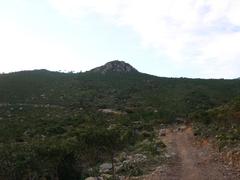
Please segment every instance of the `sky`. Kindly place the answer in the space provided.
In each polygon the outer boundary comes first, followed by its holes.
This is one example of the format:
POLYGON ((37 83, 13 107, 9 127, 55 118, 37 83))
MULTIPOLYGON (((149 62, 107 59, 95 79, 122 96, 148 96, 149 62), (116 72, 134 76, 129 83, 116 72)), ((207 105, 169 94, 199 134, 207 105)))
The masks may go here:
POLYGON ((4 0, 0 0, 0 72, 10 72, 23 70, 44 69, 68 72, 68 71, 83 72, 104 64, 112 60, 124 60, 142 72, 159 76, 170 77, 211 78, 235 78, 240 77, 240 0, 118 0, 4 0))

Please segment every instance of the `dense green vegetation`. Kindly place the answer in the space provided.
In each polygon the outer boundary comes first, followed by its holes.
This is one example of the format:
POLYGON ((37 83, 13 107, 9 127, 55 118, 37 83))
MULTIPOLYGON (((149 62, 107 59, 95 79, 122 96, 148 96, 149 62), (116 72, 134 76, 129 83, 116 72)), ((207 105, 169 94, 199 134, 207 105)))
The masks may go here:
POLYGON ((200 135, 204 137, 216 137, 217 144, 219 145, 220 150, 225 147, 226 148, 232 148, 240 145, 240 97, 238 97, 230 101, 230 102, 218 107, 199 112, 194 113, 193 116, 195 128, 195 133, 200 135))
MULTIPOLYGON (((240 95, 240 80, 210 80, 179 78, 162 78, 140 73, 113 73, 101 74, 88 72, 75 74, 68 73, 51 72, 44 70, 27 71, 0 75, 0 179, 61 179, 81 179, 99 174, 99 165, 104 162, 111 162, 123 152, 132 153, 142 153, 150 157, 156 158, 165 147, 162 143, 156 141, 156 134, 154 129, 162 124, 173 123, 177 117, 189 118, 194 114, 197 123, 202 124, 197 127, 210 126, 218 127, 215 134, 218 139, 224 139, 239 143, 239 100, 232 101, 237 105, 225 104, 240 95), (233 135, 229 137, 218 132, 230 132, 234 131, 233 135), (100 109, 112 109, 112 113, 105 113, 100 109), (219 122, 224 125, 220 127, 219 122)), ((128 166, 121 172, 130 175, 138 175, 143 170, 128 166)))
POLYGON ((29 179, 43 176, 52 179, 56 177, 60 179, 80 179, 87 176, 89 172, 87 171, 90 167, 94 167, 98 164, 105 161, 112 161, 115 155, 125 148, 126 150, 141 140, 150 138, 154 136, 153 132, 153 128, 149 126, 149 122, 144 120, 139 124, 136 120, 143 117, 137 114, 128 116, 122 115, 105 114, 93 109, 86 110, 70 107, 39 107, 28 105, 10 105, 8 106, 2 106, 0 112, 1 116, 0 141, 1 142, 0 155, 1 168, 0 169, 1 179, 29 179), (134 133, 137 129, 149 132, 147 135, 134 133))
POLYGON ((142 108, 150 107, 158 109, 164 114, 169 113, 177 115, 185 115, 191 111, 204 108, 208 108, 225 103, 236 96, 240 95, 240 80, 204 80, 200 79, 174 78, 161 78, 140 73, 109 73, 104 75, 96 73, 82 73, 76 74, 68 73, 50 72, 43 69, 38 71, 29 71, 0 75, 0 103, 7 103, 46 104, 67 106, 92 107, 122 109, 137 107, 142 108))

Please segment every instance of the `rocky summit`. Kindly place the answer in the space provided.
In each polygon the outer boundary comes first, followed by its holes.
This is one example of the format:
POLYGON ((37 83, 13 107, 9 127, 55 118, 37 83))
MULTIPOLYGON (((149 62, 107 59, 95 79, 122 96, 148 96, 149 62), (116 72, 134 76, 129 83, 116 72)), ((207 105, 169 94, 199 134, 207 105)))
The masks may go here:
POLYGON ((123 61, 115 60, 110 62, 109 62, 102 66, 95 68, 89 71, 91 72, 100 73, 102 74, 114 72, 125 73, 135 73, 139 71, 137 70, 129 64, 123 61))

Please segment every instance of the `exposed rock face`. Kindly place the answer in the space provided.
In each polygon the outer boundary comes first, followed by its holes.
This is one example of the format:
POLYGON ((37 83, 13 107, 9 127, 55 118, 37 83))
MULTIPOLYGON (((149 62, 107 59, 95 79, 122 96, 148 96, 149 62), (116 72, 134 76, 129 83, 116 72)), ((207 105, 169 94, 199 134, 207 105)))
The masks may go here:
POLYGON ((90 72, 94 72, 103 74, 111 72, 128 73, 134 73, 139 72, 136 69, 129 64, 123 61, 120 61, 117 60, 109 62, 102 66, 95 68, 91 70, 90 71, 90 72))
POLYGON ((107 114, 112 114, 119 115, 123 115, 127 113, 123 112, 111 109, 100 109, 97 111, 107 114))
POLYGON ((110 172, 112 168, 112 164, 110 163, 103 163, 105 164, 101 164, 99 168, 99 170, 101 173, 105 173, 110 172))

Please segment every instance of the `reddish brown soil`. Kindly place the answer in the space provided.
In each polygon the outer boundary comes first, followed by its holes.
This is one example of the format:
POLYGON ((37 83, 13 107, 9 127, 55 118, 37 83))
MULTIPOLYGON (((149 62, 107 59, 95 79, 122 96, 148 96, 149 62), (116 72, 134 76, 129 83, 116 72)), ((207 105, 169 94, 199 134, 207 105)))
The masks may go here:
POLYGON ((218 156, 219 154, 215 151, 213 149, 208 141, 203 141, 202 143, 198 143, 193 134, 191 127, 189 127, 182 131, 177 131, 173 129, 168 129, 165 137, 160 138, 166 143, 168 150, 168 154, 171 156, 170 161, 167 165, 159 167, 150 175, 145 176, 136 179, 157 180, 240 180, 240 171, 236 169, 229 167, 219 160, 218 156))

